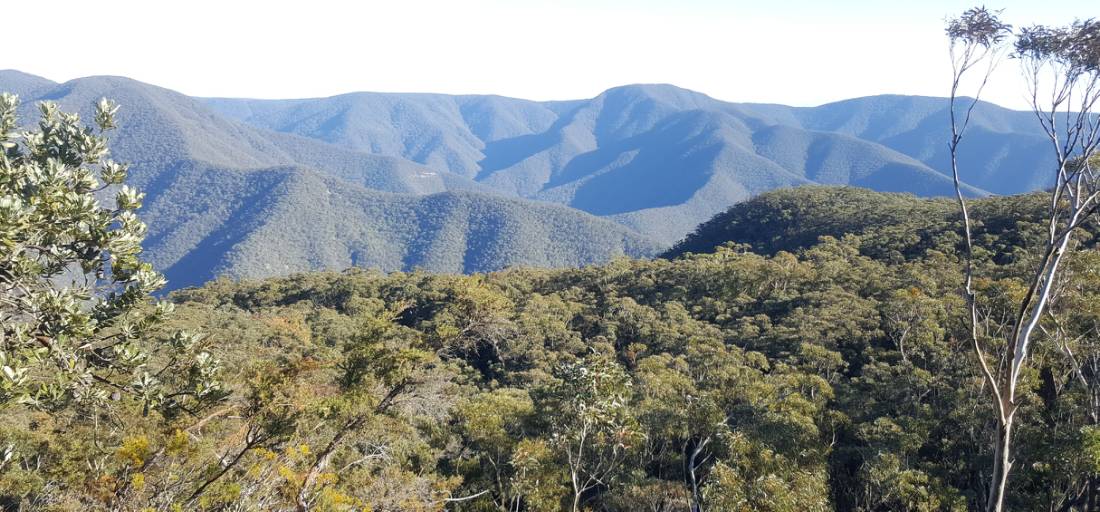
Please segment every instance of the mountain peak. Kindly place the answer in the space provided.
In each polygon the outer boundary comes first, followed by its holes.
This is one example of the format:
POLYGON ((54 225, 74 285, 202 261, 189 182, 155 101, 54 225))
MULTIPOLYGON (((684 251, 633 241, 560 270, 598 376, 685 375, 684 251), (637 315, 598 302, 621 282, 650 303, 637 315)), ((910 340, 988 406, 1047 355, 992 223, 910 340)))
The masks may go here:
POLYGON ((72 79, 57 85, 61 90, 74 90, 76 89, 91 90, 129 89, 132 90, 156 90, 181 96, 183 95, 174 91, 126 77, 114 75, 94 75, 90 76, 72 79))
POLYGON ((688 105, 697 105, 712 103, 717 101, 705 94, 666 83, 641 83, 613 87, 602 92, 596 99, 613 99, 635 101, 649 99, 677 106, 688 105))

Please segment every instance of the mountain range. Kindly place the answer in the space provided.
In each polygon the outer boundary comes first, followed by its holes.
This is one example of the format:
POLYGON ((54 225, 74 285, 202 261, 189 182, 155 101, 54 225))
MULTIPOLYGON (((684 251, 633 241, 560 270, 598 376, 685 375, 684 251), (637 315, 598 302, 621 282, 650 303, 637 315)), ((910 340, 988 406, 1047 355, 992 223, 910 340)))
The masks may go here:
MULTIPOLYGON (((774 188, 807 184, 854 185, 881 191, 908 192, 924 196, 948 195, 951 191, 946 143, 947 103, 943 98, 896 96, 862 98, 810 108, 722 102, 699 93, 667 85, 633 85, 613 88, 588 101, 537 102, 490 96, 356 93, 327 98, 296 100, 207 99, 207 104, 219 112, 258 127, 305 136, 352 149, 406 158, 437 170, 457 173, 504 192, 539 200, 556 202, 617 221, 669 245, 732 203, 774 188)), ((1021 193, 1047 185, 1045 169, 1040 160, 1046 139, 1031 113, 1007 110, 986 102, 976 108, 961 162, 972 195, 1021 193)))
MULTIPOLYGON (((261 277, 305 270, 367 266, 390 270, 481 272, 519 265, 570 266, 597 263, 618 255, 641 257, 657 254, 730 205, 775 188, 817 184, 846 185, 926 196, 950 195, 945 138, 948 103, 942 98, 895 96, 861 98, 809 108, 725 102, 671 85, 633 85, 614 88, 588 100, 540 102, 501 97, 428 94, 355 93, 326 98, 287 100, 196 98, 121 77, 87 77, 60 84, 18 71, 0 71, 0 90, 22 95, 24 122, 34 120, 34 102, 50 99, 89 118, 94 101, 105 96, 123 105, 111 147, 116 158, 132 163, 131 182, 149 194, 141 214, 150 225, 146 256, 167 275, 173 287, 196 285, 214 276, 261 277)), ((1045 186, 1044 137, 1032 115, 981 102, 976 109, 961 160, 968 195, 1017 194, 1045 186)))

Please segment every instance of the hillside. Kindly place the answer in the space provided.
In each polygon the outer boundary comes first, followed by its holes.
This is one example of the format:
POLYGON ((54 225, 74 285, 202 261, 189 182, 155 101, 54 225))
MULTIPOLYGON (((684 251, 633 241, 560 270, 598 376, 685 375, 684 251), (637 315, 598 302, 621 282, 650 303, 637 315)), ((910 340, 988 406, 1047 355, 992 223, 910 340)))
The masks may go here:
MULTIPOLYGON (((945 121, 948 117, 948 104, 945 98, 887 95, 843 101, 809 109, 792 109, 799 124, 807 129, 837 132, 876 142, 918 160, 944 174, 950 173, 949 154, 943 140, 945 121)), ((1032 113, 1010 110, 982 101, 974 110, 959 161, 968 183, 997 194, 1017 194, 1041 189, 1051 184, 1048 155, 1051 145, 1032 113)))
POLYGON ((479 162, 484 156, 480 150, 487 143, 545 131, 558 116, 552 109, 539 103, 493 96, 454 96, 430 94, 353 93, 320 100, 256 100, 210 99, 206 103, 222 114, 268 129, 310 137, 363 152, 399 156, 441 171, 447 170, 469 178, 475 177, 480 171, 479 162))
MULTIPOLYGON (((935 98, 875 97, 809 108, 727 103, 696 92, 665 85, 632 85, 613 88, 590 100, 550 103, 486 96, 361 93, 305 100, 207 100, 208 104, 224 114, 261 127, 303 135, 361 150, 407 158, 441 171, 448 170, 472 178, 499 191, 563 204, 618 221, 669 244, 730 204, 775 188, 806 184, 849 185, 928 196, 950 195, 942 145, 945 100, 935 98)), ((1040 133, 1028 114, 981 104, 963 158, 970 195, 1025 192, 1043 187, 1040 133)))
POLYGON ((141 215, 151 226, 146 248, 149 260, 165 272, 172 288, 199 285, 215 277, 256 278, 313 270, 365 267, 391 271, 419 268, 437 272, 485 272, 515 266, 563 267, 589 265, 620 256, 642 257, 655 254, 660 246, 612 222, 566 208, 469 192, 450 192, 421 196, 375 191, 301 168, 286 167, 241 171, 188 162, 171 168, 171 184, 147 200, 141 215))
MULTIPOLYGON (((354 270, 235 282, 222 279, 171 294, 176 310, 152 345, 167 344, 176 328, 203 333, 208 357, 218 358, 228 396, 196 417, 119 407, 115 422, 72 421, 41 429, 42 412, 15 403, 0 420, 0 432, 11 432, 15 454, 32 453, 49 469, 49 481, 33 465, 17 465, 4 476, 20 486, 0 487, 0 500, 69 500, 91 510, 138 509, 150 503, 199 503, 203 506, 294 510, 296 493, 303 488, 319 507, 350 504, 374 510, 442 509, 475 512, 515 503, 543 512, 588 508, 610 512, 708 510, 980 510, 995 429, 966 337, 957 232, 950 201, 846 188, 805 187, 767 193, 707 223, 694 240, 744 244, 671 259, 627 259, 576 269, 515 269, 475 276, 354 270), (599 471, 603 483, 574 492, 570 471, 599 471), (301 482, 320 459, 333 468, 306 488, 301 482), (89 453, 102 456, 91 480, 83 463, 89 453)), ((1019 388, 1016 479, 1029 485, 1010 485, 1006 504, 1013 510, 1046 510, 1085 498, 1095 466, 1094 383, 1076 378, 1069 352, 1095 362, 1100 260, 1095 250, 1085 250, 1066 262, 1079 286, 1068 286, 1050 311, 1067 338, 1034 345, 1032 378, 1019 388)), ((986 326, 999 329, 1003 295, 1018 293, 1043 233, 1034 223, 1043 207, 1039 194, 977 200, 979 281, 986 326)), ((306 185, 334 203, 352 200, 318 184, 328 178, 277 168, 275 190, 306 185)), ((474 197, 429 196, 435 211, 476 210, 474 197)), ((300 228, 281 230, 294 240, 300 228)))
MULTIPOLYGON (((86 119, 91 119, 93 105, 99 98, 107 97, 120 104, 119 129, 112 140, 112 150, 118 159, 132 163, 136 172, 155 184, 155 177, 171 166, 183 162, 200 162, 228 169, 242 169, 288 165, 302 165, 379 190, 409 193, 433 193, 455 188, 479 188, 457 176, 431 170, 399 158, 359 153, 321 143, 314 140, 257 129, 220 116, 198 101, 175 92, 121 77, 89 77, 70 81, 23 98, 22 119, 32 120, 36 117, 35 101, 50 100, 58 103, 63 110, 78 112, 86 119)), ((0 90, 7 86, 0 82, 0 90)))
POLYGON ((33 97, 41 91, 51 88, 58 84, 45 78, 15 70, 6 69, 0 71, 0 86, 2 86, 3 92, 7 92, 25 97, 33 97))
POLYGON ((0 87, 23 91, 22 119, 26 122, 36 119, 35 100, 52 100, 90 120, 94 102, 104 96, 120 103, 119 128, 111 142, 113 158, 132 163, 129 182, 148 194, 140 216, 151 226, 145 249, 146 257, 170 279, 170 288, 198 285, 217 276, 262 277, 311 270, 369 267, 389 271, 419 268, 442 272, 482 272, 514 266, 577 266, 606 261, 616 256, 649 256, 660 250, 658 244, 613 222, 560 206, 506 198, 483 185, 450 172, 434 170, 401 158, 365 153, 294 135, 259 129, 220 116, 196 100, 168 90, 119 77, 91 77, 58 84, 7 71, 0 76, 0 87))
MULTIPOLYGON (((796 189, 772 191, 736 205, 699 226, 695 231, 667 252, 663 257, 678 257, 690 253, 711 253, 726 244, 740 244, 757 253, 771 255, 780 251, 797 252, 817 244, 822 236, 837 238, 854 235, 856 244, 866 256, 892 261, 922 256, 929 250, 955 250, 961 227, 957 204, 951 199, 925 199, 906 194, 885 194, 858 188, 803 187, 796 189)), ((1017 252, 1027 238, 1042 232, 1035 220, 1043 214, 1044 204, 1040 193, 973 200, 969 206, 975 223, 974 236, 986 245, 989 252, 979 254, 996 259, 1001 264, 1025 257, 1017 252)), ((1100 233, 1100 225, 1095 223, 1087 225, 1093 234, 1100 233)), ((1099 240, 1086 238, 1085 245, 1096 244, 1099 240)))

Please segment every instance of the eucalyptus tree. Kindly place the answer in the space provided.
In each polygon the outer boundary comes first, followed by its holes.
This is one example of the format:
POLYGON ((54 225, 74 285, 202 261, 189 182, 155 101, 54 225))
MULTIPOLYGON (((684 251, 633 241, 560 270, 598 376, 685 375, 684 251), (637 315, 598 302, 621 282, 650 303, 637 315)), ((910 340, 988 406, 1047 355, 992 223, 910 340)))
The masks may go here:
POLYGON ((627 458, 628 452, 639 440, 641 435, 630 405, 633 393, 631 378, 618 363, 597 356, 592 356, 579 362, 562 364, 554 374, 558 381, 543 390, 537 402, 537 411, 549 420, 548 431, 551 446, 557 450, 567 472, 572 495, 568 509, 576 512, 580 511, 589 492, 601 487, 610 487, 627 458))
POLYGON ((1033 26, 1020 29, 1009 47, 1012 27, 999 20, 999 13, 976 7, 949 21, 946 32, 951 44, 953 72, 950 94, 950 153, 956 196, 963 222, 965 250, 965 293, 969 309, 970 340, 996 413, 997 432, 993 448, 994 460, 986 503, 987 511, 1003 511, 1008 477, 1014 465, 1012 445, 1013 428, 1019 408, 1019 384, 1034 342, 1056 296, 1064 260, 1074 248, 1075 234, 1100 206, 1100 193, 1094 156, 1100 143, 1100 122, 1095 113, 1100 94, 1100 22, 1093 20, 1078 21, 1066 27, 1033 26), (1046 230, 1041 246, 1034 248, 1038 258, 1007 330, 1004 335, 982 332, 975 278, 973 223, 962 189, 957 155, 981 93, 998 63, 1009 48, 1023 68, 1032 109, 1051 145, 1053 155, 1048 205, 1043 220, 1046 230), (978 72, 974 98, 960 102, 960 87, 974 72, 978 72), (985 347, 999 337, 991 351, 985 347))

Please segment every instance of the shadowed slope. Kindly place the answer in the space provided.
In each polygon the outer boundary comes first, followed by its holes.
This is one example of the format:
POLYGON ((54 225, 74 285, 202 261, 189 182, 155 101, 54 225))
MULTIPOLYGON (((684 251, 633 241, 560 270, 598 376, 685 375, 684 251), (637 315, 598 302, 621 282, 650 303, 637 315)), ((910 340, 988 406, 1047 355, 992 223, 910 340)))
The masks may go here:
MULTIPOLYGON (((471 177, 495 190, 563 204, 612 218, 669 244, 730 204, 774 188, 813 183, 863 186, 874 190, 908 192, 926 196, 949 195, 953 187, 943 170, 928 166, 943 163, 939 152, 943 129, 935 98, 867 98, 809 109, 770 105, 728 103, 668 84, 617 86, 589 100, 555 103, 541 103, 488 96, 358 93, 328 98, 276 101, 218 99, 206 101, 222 112, 260 126, 310 136, 349 147, 400 156, 471 177)), ((1041 163, 1037 158, 1015 158, 1013 165, 1001 170, 1007 149, 1037 153, 1019 113, 982 105, 971 134, 970 176, 977 182, 997 185, 999 190, 1031 190, 1042 185, 1030 172, 1041 163)), ((982 186, 966 186, 968 195, 984 195, 982 186)))
MULTIPOLYGON (((794 109, 801 126, 809 129, 838 132, 878 143, 919 160, 929 167, 948 176, 951 163, 944 136, 948 120, 948 101, 944 98, 885 95, 843 101, 809 109, 794 109)), ((1049 142, 1032 112, 1010 110, 982 101, 975 108, 959 158, 964 180, 977 187, 997 194, 1013 194, 1040 189, 1050 184, 1049 142)), ((956 108, 965 108, 965 101, 956 108)))
POLYGON ((199 284, 220 274, 235 277, 263 277, 309 270, 369 267, 390 271, 417 268, 442 272, 483 272, 513 266, 573 266, 602 262, 616 256, 648 256, 656 253, 659 246, 612 222, 560 206, 467 192, 452 192, 423 196, 374 191, 302 168, 284 167, 247 171, 229 170, 191 162, 174 167, 171 184, 150 195, 141 216, 152 226, 146 246, 150 261, 164 270, 173 288, 199 284), (240 199, 228 203, 224 196, 240 199))

